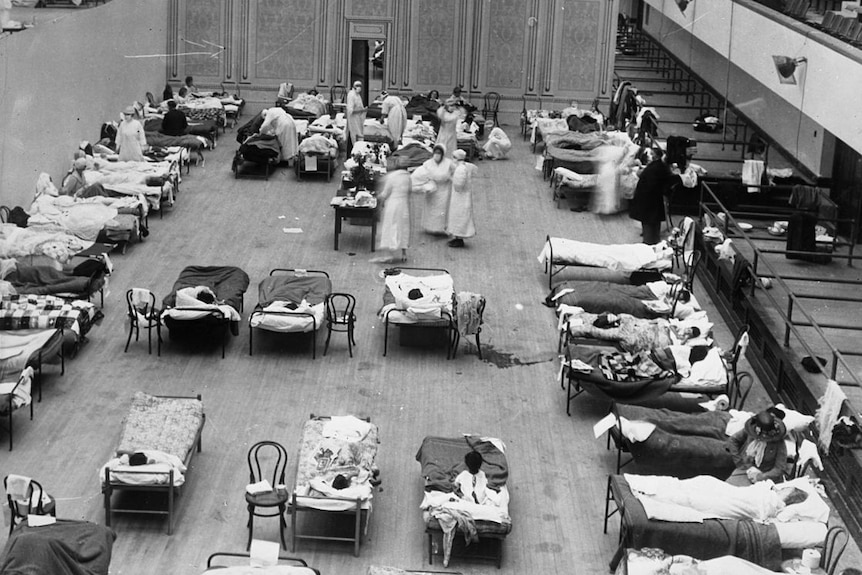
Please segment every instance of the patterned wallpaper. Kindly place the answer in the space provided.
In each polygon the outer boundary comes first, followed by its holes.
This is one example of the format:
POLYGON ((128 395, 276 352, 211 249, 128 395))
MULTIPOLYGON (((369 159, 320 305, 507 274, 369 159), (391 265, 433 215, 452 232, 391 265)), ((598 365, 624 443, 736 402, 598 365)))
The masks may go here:
MULTIPOLYGON (((222 40, 220 31, 222 22, 223 2, 219 0, 186 0, 185 27, 185 33, 181 35, 178 46, 179 53, 190 52, 200 52, 212 49, 214 53, 218 49, 205 45, 204 41, 221 45, 222 40), (195 44, 204 44, 203 48, 195 44), (183 38, 193 43, 186 42, 183 38)), ((208 55, 188 55, 179 57, 184 59, 183 68, 185 75, 219 77, 221 57, 213 58, 208 55)))
POLYGON ((441 94, 451 89, 453 82, 453 59, 456 10, 456 0, 422 0, 414 4, 415 10, 417 40, 414 56, 417 83, 421 85, 438 86, 441 94))
POLYGON ((521 0, 497 0, 489 3, 488 31, 487 70, 486 84, 490 87, 501 88, 518 88, 522 84, 524 61, 524 45, 528 3, 521 0))
POLYGON ((256 38, 254 60, 254 73, 257 78, 288 80, 295 83, 315 85, 315 23, 317 19, 318 0, 257 0, 256 28, 253 33, 256 38))
MULTIPOLYGON (((391 16, 392 1, 399 1, 399 0, 352 0, 349 12, 351 16, 358 17, 387 17, 391 16)), ((402 3, 405 0, 400 0, 402 3)))
POLYGON ((600 2, 596 0, 563 0, 563 18, 560 41, 560 55, 559 88, 563 90, 584 91, 594 91, 596 81, 600 15, 600 2))

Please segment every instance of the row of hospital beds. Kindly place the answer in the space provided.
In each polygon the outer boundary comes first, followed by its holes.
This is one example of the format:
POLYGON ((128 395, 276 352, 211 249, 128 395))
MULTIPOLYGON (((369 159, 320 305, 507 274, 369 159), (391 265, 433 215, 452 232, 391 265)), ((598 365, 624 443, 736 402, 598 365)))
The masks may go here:
MULTIPOLYGON (((229 334, 238 335, 243 309, 244 294, 250 283, 248 275, 240 268, 233 266, 188 266, 181 271, 170 293, 163 298, 160 309, 156 309, 156 297, 147 290, 130 290, 127 296, 130 330, 126 350, 133 334, 139 334, 140 328, 155 329, 160 353, 162 340, 161 325, 167 329, 172 340, 221 342, 223 358, 229 334), (207 302, 197 299, 202 291, 211 292, 215 301, 207 302)), ((392 328, 434 330, 434 335, 442 334, 447 357, 454 357, 462 335, 474 336, 477 350, 481 356, 480 336, 485 304, 484 297, 466 292, 456 294, 452 276, 443 268, 390 268, 384 272, 383 301, 379 316, 384 325, 384 356, 388 351, 388 339, 392 328)), ((334 291, 329 275, 321 270, 274 268, 258 285, 258 301, 248 318, 250 356, 254 353, 256 332, 309 335, 312 343, 312 358, 316 357, 316 335, 325 325, 328 329, 327 348, 333 328, 344 327, 348 334, 348 345, 354 345, 355 297, 334 291)))
MULTIPOLYGON (((378 427, 369 420, 348 416, 311 416, 303 425, 298 447, 296 473, 291 490, 283 483, 287 452, 274 464, 272 476, 258 457, 257 444, 249 452, 250 485, 246 499, 249 505, 249 547, 252 540, 252 516, 259 516, 256 506, 277 507, 283 546, 284 513, 291 514, 292 549, 307 539, 350 543, 357 557, 371 517, 379 474, 376 460, 380 438, 378 427), (332 533, 322 530, 317 514, 343 518, 342 523, 353 526, 346 537, 336 525, 332 533), (347 477, 347 485, 338 485, 337 480, 347 477), (258 483, 271 476, 273 483, 258 483)), ((164 516, 169 536, 175 527, 178 499, 189 478, 193 456, 200 453, 206 417, 201 397, 159 396, 138 392, 133 395, 114 453, 99 473, 107 528, 119 514, 142 514, 164 516), (162 496, 136 500, 147 502, 142 506, 129 506, 128 491, 162 496)), ((495 542, 495 551, 489 558, 501 564, 502 543, 513 526, 508 511, 508 467, 505 444, 499 439, 473 435, 457 437, 425 437, 416 455, 424 482, 425 497, 421 506, 427 534, 429 562, 433 562, 436 547, 444 548, 446 564, 452 551, 453 516, 470 517, 474 539, 495 542), (465 455, 472 450, 481 454, 489 488, 501 493, 501 501, 479 504, 462 500, 454 492, 453 479, 464 470, 465 455)), ((61 520, 46 528, 28 526, 25 514, 12 539, 31 537, 37 542, 52 538, 77 540, 76 544, 62 547, 68 561, 90 564, 91 572, 107 572, 113 531, 90 523, 61 520), (92 545, 89 553, 80 553, 81 545, 92 545)), ((26 544, 8 542, 2 561, 7 564, 58 560, 50 554, 32 553, 26 544)))
MULTIPOLYGON (((558 309, 561 359, 560 382, 566 393, 567 414, 571 411, 572 400, 585 392, 605 401, 607 416, 596 425, 596 436, 607 433, 607 448, 615 447, 616 467, 608 478, 603 522, 606 533, 610 517, 620 515, 619 546, 609 566, 624 574, 630 557, 641 557, 631 549, 660 548, 670 555, 688 555, 705 560, 733 555, 740 561, 779 571, 788 552, 820 547, 831 556, 822 563, 833 570, 847 537, 842 527, 829 526, 829 507, 811 469, 822 469, 811 427, 814 418, 778 405, 787 428, 787 481, 808 494, 797 515, 788 511, 766 524, 744 513, 734 519, 711 516, 692 521, 690 512, 664 516, 656 509, 654 490, 679 491, 682 487, 673 481, 719 482, 721 486, 734 469, 729 437, 753 414, 742 411, 754 378, 737 367, 749 341, 745 325, 725 353, 713 341, 712 324, 694 296, 694 276, 699 258, 689 238, 696 223, 686 222, 687 230, 660 247, 641 245, 602 245, 548 237, 539 258, 547 274, 551 292, 545 303, 558 309), (611 281, 555 281, 571 265, 609 269, 611 281), (620 474, 627 464, 650 476, 620 474)), ((717 487, 701 489, 720 498, 717 487)), ((798 511, 795 504, 785 510, 798 511)))

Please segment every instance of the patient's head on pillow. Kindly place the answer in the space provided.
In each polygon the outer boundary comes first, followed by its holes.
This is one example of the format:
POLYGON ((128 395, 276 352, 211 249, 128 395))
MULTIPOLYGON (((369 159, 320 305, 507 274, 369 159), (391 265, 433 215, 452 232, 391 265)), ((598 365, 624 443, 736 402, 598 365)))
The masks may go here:
POLYGON ((794 487, 790 488, 778 489, 778 494, 786 506, 788 506, 803 502, 808 498, 808 493, 801 489, 794 487))
POLYGON ((334 478, 332 483, 332 487, 337 490, 341 490, 346 488, 350 486, 350 481, 343 475, 339 474, 334 478))
POLYGON ((474 475, 478 473, 481 467, 483 460, 481 454, 475 451, 471 451, 466 454, 464 459, 466 467, 470 473, 474 475))
POLYGON ((210 288, 204 287, 200 287, 196 295, 198 300, 206 304, 216 304, 216 299, 215 295, 210 288))
POLYGON ((419 299, 423 297, 423 294, 420 289, 416 288, 412 288, 408 293, 408 298, 411 300, 415 300, 419 299))
POLYGON ((129 456, 129 466, 136 466, 145 465, 148 463, 148 459, 145 453, 139 452, 135 452, 129 456))

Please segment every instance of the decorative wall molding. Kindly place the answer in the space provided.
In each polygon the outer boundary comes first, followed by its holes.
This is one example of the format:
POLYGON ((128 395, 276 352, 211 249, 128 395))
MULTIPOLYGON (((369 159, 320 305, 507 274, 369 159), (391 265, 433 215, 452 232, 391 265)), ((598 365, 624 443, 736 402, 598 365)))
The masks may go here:
POLYGON ((171 81, 193 74, 198 85, 242 84, 243 89, 268 89, 288 80, 298 87, 344 86, 348 79, 351 38, 386 40, 385 87, 402 92, 437 89, 444 93, 461 83, 472 98, 493 90, 507 98, 519 100, 523 94, 565 100, 607 96, 613 53, 617 0, 168 0, 168 22, 166 76, 171 81), (224 46, 224 51, 213 58, 208 54, 181 56, 185 52, 202 50, 187 41, 224 46))

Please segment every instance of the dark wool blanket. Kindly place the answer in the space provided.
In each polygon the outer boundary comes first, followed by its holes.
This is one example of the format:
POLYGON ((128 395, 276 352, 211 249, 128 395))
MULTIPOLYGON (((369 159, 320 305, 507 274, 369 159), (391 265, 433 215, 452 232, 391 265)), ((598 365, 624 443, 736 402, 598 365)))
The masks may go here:
POLYGON ((0 561, 0 573, 7 575, 108 575, 113 543, 116 537, 115 533, 109 528, 84 521, 58 520, 56 524, 32 528, 24 523, 17 527, 10 536, 3 551, 0 561))

